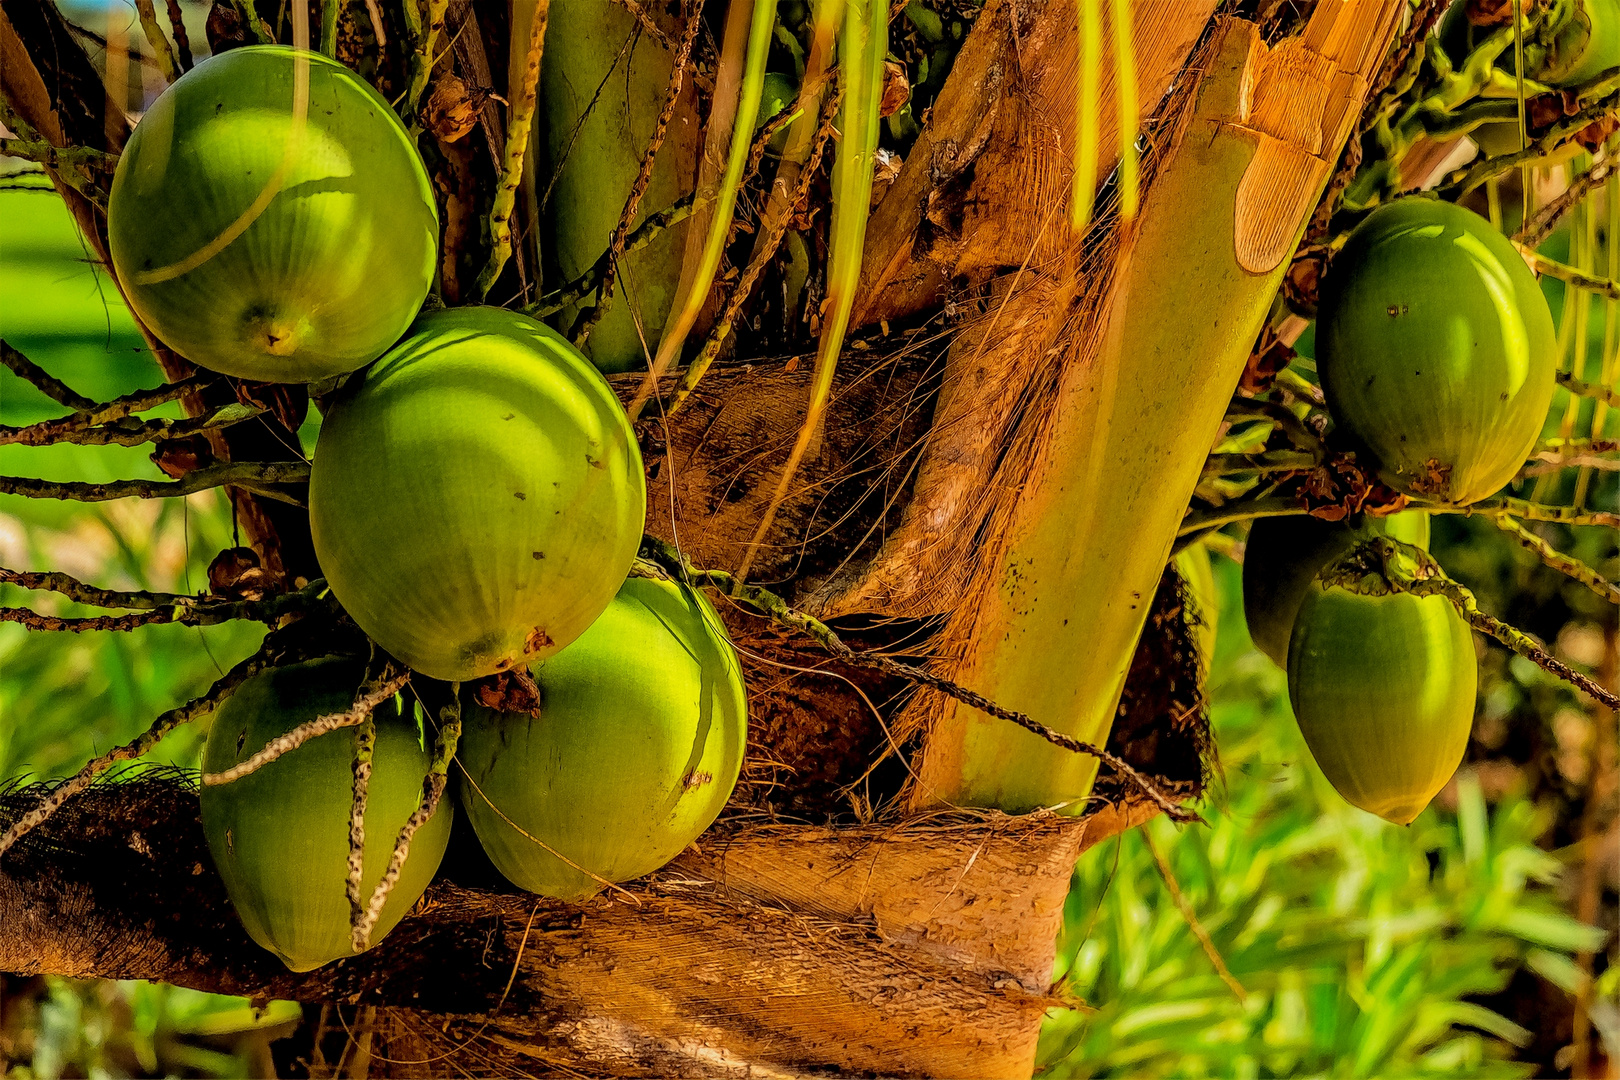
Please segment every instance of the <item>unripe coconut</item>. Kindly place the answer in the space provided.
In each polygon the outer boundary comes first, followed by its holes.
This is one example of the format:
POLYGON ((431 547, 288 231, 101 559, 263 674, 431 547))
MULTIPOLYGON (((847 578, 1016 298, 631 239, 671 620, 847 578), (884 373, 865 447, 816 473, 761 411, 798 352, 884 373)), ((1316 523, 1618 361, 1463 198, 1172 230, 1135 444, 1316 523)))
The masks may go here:
POLYGON ((1362 595, 1313 582, 1301 603, 1288 654, 1288 682, 1293 711, 1312 755, 1336 790, 1351 804, 1398 824, 1410 823, 1456 771, 1467 746, 1475 702, 1477 671, 1472 635, 1466 622, 1445 597, 1404 594, 1362 595))
POLYGON ((411 140, 389 105, 361 77, 330 58, 279 46, 251 46, 207 59, 168 88, 142 117, 119 160, 107 205, 111 259, 131 306, 166 344, 197 364, 226 374, 259 381, 310 381, 354 370, 373 360, 401 336, 419 309, 434 276, 437 213, 429 179, 411 140), (307 107, 299 108, 298 85, 307 84, 307 107))
POLYGON ((313 463, 309 494, 311 530, 321 568, 341 605, 373 640, 417 671, 444 681, 468 681, 551 655, 584 632, 612 599, 630 567, 641 540, 646 495, 640 454, 624 410, 600 373, 555 331, 521 315, 496 308, 456 308, 425 314, 402 342, 349 385, 325 416, 313 463))
POLYGON ((520 888, 565 900, 583 900, 605 886, 648 874, 667 863, 712 823, 729 798, 738 777, 747 737, 746 695, 739 663, 724 629, 708 602, 692 589, 670 582, 636 578, 625 581, 616 599, 584 635, 562 652, 530 668, 542 696, 537 716, 495 712, 469 701, 457 755, 466 772, 457 792, 484 848, 500 872, 520 888))
POLYGON ((1408 494, 1460 505, 1486 498, 1513 478, 1536 443, 1555 389, 1556 340, 1549 309, 1535 278, 1511 243, 1480 216, 1448 203, 1413 196, 1379 207, 1354 230, 1323 283, 1316 342, 1319 371, 1329 410, 1341 428, 1376 457, 1383 481, 1408 494))
MULTIPOLYGON (((351 807, 353 728, 320 735, 236 781, 200 789, 201 819, 211 855, 247 934, 294 971, 306 971, 351 954, 350 909, 345 893, 351 807)), ((203 755, 204 772, 221 772, 251 757, 271 740, 312 719, 349 709, 364 677, 364 665, 353 660, 323 659, 273 669, 244 683, 216 712, 203 755)), ((431 760, 419 721, 395 699, 374 709, 376 736, 367 800, 362 895, 369 897, 388 865, 398 833, 415 810, 431 760)), ((426 889, 440 864, 451 830, 453 811, 445 800, 413 836, 407 859, 370 938, 374 946, 395 926, 426 889)))
POLYGON ((1345 555, 1358 543, 1377 536, 1386 536, 1427 550, 1430 538, 1430 515, 1421 511, 1404 511, 1385 517, 1358 517, 1336 523, 1301 515, 1257 519, 1251 527, 1245 547, 1242 580, 1245 621, 1253 644, 1281 667, 1286 668, 1291 634, 1302 602, 1315 577, 1324 567, 1345 555))

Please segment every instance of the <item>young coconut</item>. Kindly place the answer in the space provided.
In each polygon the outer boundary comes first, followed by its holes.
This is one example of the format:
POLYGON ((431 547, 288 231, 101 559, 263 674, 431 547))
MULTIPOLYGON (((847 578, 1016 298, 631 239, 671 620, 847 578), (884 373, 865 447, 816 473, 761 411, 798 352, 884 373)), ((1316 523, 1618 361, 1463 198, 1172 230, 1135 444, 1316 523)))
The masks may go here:
POLYGON ((468 681, 551 655, 584 632, 608 604, 631 566, 642 535, 646 494, 640 454, 624 411, 600 373, 556 332, 522 315, 494 308, 456 308, 426 314, 400 343, 348 386, 326 412, 314 459, 309 493, 311 532, 322 571, 341 605, 373 640, 415 670, 444 681, 468 681))
POLYGON ((107 208, 112 263, 132 307, 165 343, 196 364, 233 376, 261 381, 310 381, 354 370, 373 360, 398 339, 416 315, 433 279, 437 231, 435 201, 426 172, 409 136, 388 104, 357 74, 327 57, 279 46, 251 46, 205 60, 169 87, 143 116, 119 159, 107 208))
POLYGON ((1471 630, 1445 597, 1406 594, 1365 595, 1315 582, 1306 591, 1292 632, 1287 665, 1290 698, 1297 721, 1313 757, 1333 786, 1349 803, 1399 825, 1411 823, 1454 773, 1467 749, 1475 703, 1477 671, 1471 630))
MULTIPOLYGON (((316 737, 244 777, 200 790, 201 816, 206 839, 233 906, 249 936, 294 971, 306 971, 351 954, 350 909, 345 891, 351 807, 353 728, 316 737)), ((217 710, 203 754, 204 773, 232 768, 300 724, 351 708, 365 665, 353 660, 324 659, 273 669, 247 682, 217 710)), ((362 895, 369 897, 388 865, 398 833, 416 808, 432 756, 419 721, 395 699, 373 710, 376 734, 367 799, 362 895)), ((387 935, 423 893, 439 866, 451 830, 453 811, 445 801, 415 834, 401 874, 371 935, 373 945, 387 935)))
POLYGON ((1246 544, 1242 578, 1244 612, 1249 634, 1255 646, 1281 667, 1287 668, 1290 638, 1302 602, 1314 579, 1324 567, 1345 555, 1359 542, 1382 534, 1427 550, 1430 538, 1430 515, 1421 511, 1405 511, 1383 518, 1358 516, 1340 523, 1302 515, 1258 519, 1252 524, 1246 544))
POLYGON ((605 886, 648 874, 668 862, 713 822, 735 787, 747 738, 746 694, 738 660, 716 613, 699 593, 673 582, 629 578, 602 616, 571 646, 530 668, 542 696, 536 715, 498 713, 469 700, 457 756, 465 771, 457 794, 495 867, 519 887, 558 899, 581 901, 605 886))
POLYGON ((1354 230, 1323 283, 1316 338, 1318 366, 1329 410, 1341 428, 1378 459, 1381 479, 1406 494, 1464 506, 1493 494, 1517 474, 1538 437, 1555 390, 1556 341, 1551 315, 1537 281, 1511 243, 1482 218, 1466 209, 1428 198, 1410 196, 1378 208, 1354 230))

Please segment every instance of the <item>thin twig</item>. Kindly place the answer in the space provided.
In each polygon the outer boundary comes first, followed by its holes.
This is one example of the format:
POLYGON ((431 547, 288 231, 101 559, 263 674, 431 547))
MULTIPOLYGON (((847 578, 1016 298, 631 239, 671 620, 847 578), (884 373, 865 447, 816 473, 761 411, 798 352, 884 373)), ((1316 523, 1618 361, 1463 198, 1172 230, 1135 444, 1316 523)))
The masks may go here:
POLYGON ((369 680, 361 686, 351 707, 342 712, 322 716, 307 722, 270 741, 247 759, 228 769, 215 773, 204 773, 201 779, 204 786, 215 786, 232 782, 254 772, 316 737, 364 722, 376 706, 399 692, 410 679, 410 671, 394 675, 386 675, 375 681, 369 680))
POLYGON ((416 809, 400 830, 388 866, 373 892, 362 920, 354 927, 354 943, 358 952, 364 949, 408 858, 411 841, 416 833, 434 814, 445 789, 449 764, 454 756, 462 728, 458 684, 451 684, 449 701, 440 712, 440 728, 429 770, 424 778, 422 792, 416 809))
POLYGON ((189 37, 183 21, 183 13, 178 0, 166 0, 166 7, 176 51, 179 70, 183 73, 190 70, 195 64, 190 48, 189 37))
POLYGON ((1454 605, 1473 628, 1489 636, 1612 709, 1620 707, 1620 697, 1556 658, 1527 634, 1480 610, 1472 592, 1448 576, 1427 551, 1387 537, 1378 537, 1362 545, 1319 575, 1325 586, 1339 586, 1351 592, 1376 595, 1389 592, 1404 592, 1419 596, 1440 595, 1454 605))
POLYGON ((489 258, 474 286, 476 297, 485 298, 500 275, 512 252, 512 233, 510 220, 515 207, 537 103, 537 90, 550 4, 550 0, 534 0, 535 6, 522 83, 512 101, 500 181, 490 215, 492 246, 489 258))
POLYGON ((135 759, 149 752, 164 737, 181 726, 212 711, 246 681, 271 666, 272 642, 268 637, 257 653, 238 664, 200 696, 177 708, 161 714, 141 736, 94 759, 72 777, 57 785, 30 810, 17 819, 0 838, 0 858, 23 836, 45 822, 70 798, 89 787, 94 779, 116 763, 135 759))
POLYGON ((352 796, 348 838, 349 846, 347 860, 346 895, 350 906, 351 944, 355 953, 365 950, 365 941, 360 931, 364 915, 361 893, 362 886, 365 839, 364 821, 376 739, 375 720, 369 714, 355 729, 354 742, 355 749, 352 765, 352 796))
POLYGON ((74 424, 72 417, 49 420, 19 427, 0 425, 0 445, 40 446, 58 444, 131 446, 188 436, 226 427, 252 419, 264 413, 265 408, 233 402, 214 408, 198 416, 177 419, 159 418, 143 422, 124 417, 105 425, 74 424))
POLYGON ((642 556, 632 571, 632 576, 674 577, 686 583, 717 588, 733 600, 749 605, 773 622, 813 638, 827 652, 849 664, 876 670, 936 690, 988 715, 1011 722, 1061 748, 1099 758, 1141 790, 1173 820, 1184 823, 1202 820, 1196 813, 1177 804, 1154 783, 1128 763, 1099 746, 1076 739, 1036 721, 1022 713, 1003 707, 975 692, 921 668, 886 657, 853 651, 828 625, 789 606, 781 597, 757 585, 741 583, 730 572, 694 568, 674 547, 650 535, 642 540, 642 556))
POLYGON ((1600 511, 1586 511, 1576 507, 1549 505, 1511 497, 1499 496, 1463 507, 1422 507, 1432 512, 1479 514, 1492 517, 1510 516, 1525 520, 1553 522, 1576 526, 1595 526, 1620 529, 1620 514, 1600 511))
POLYGON ((583 347, 594 328, 608 310, 615 293, 618 260, 622 256, 629 233, 652 177, 652 172, 683 87, 692 49, 702 25, 702 0, 698 0, 695 8, 687 13, 687 23, 677 48, 665 97, 650 140, 642 156, 636 177, 609 242, 604 269, 595 304, 583 320, 574 338, 574 345, 583 347))
POLYGON ((1613 169, 1613 162, 1606 160, 1597 164, 1571 184, 1568 189, 1539 209, 1513 236, 1513 240, 1531 250, 1538 248, 1558 227, 1569 213, 1584 200, 1593 187, 1605 181, 1613 169))
MULTIPOLYGON (((98 404, 91 399, 73 390, 64 383, 49 374, 9 344, 0 339, 0 363, 19 377, 30 383, 51 399, 69 408, 76 410, 94 409, 98 404)), ((10 140, 0 140, 0 153, 9 153, 5 145, 10 140)))
POLYGON ((1139 831, 1155 861, 1174 902, 1210 960, 1220 978, 1242 1003, 1247 1003, 1247 991, 1231 973, 1208 933, 1196 916, 1194 909, 1183 893, 1168 861, 1157 845, 1149 828, 1143 828, 1139 831))
POLYGON ((673 53, 676 49, 676 44, 657 23, 642 5, 634 0, 615 0, 619 4, 632 14, 645 32, 655 39, 666 51, 673 53))
POLYGON ((722 316, 715 324, 699 354, 688 367, 666 413, 666 417, 673 416, 690 396, 718 355, 730 333, 736 318, 762 273, 771 263, 792 219, 792 211, 807 194, 818 175, 821 159, 832 132, 832 122, 841 101, 841 94, 835 93, 828 96, 812 151, 791 197, 783 209, 769 224, 764 235, 755 247, 745 270, 732 292, 722 316))
POLYGON ((310 473, 308 462, 284 462, 229 462, 197 469, 180 480, 167 482, 139 479, 114 481, 100 484, 83 482, 57 482, 28 478, 0 476, 0 494, 14 494, 26 497, 95 502, 131 497, 146 499, 183 496, 222 486, 231 486, 296 505, 304 505, 300 500, 275 485, 308 483, 310 473))
POLYGON ((1488 180, 1529 164, 1534 164, 1568 138, 1594 122, 1613 116, 1620 107, 1620 93, 1604 97, 1554 125, 1523 150, 1487 159, 1468 168, 1457 170, 1444 179, 1439 188, 1443 196, 1466 194, 1488 180))
POLYGON ((1620 300, 1620 283, 1612 279, 1591 274, 1549 258, 1535 251, 1521 247, 1521 251, 1536 272, 1553 278, 1573 287, 1593 292, 1612 300, 1620 300))
MULTIPOLYGON (((1604 402, 1611 408, 1620 409, 1620 393, 1609 387, 1579 379, 1569 372, 1559 371, 1556 376, 1559 385, 1574 395, 1593 399, 1604 402)), ((1613 299, 1620 300, 1620 283, 1610 282, 1615 291, 1613 299)))
MULTIPOLYGON (((64 617, 42 614, 25 607, 0 607, 0 622, 16 622, 31 630, 45 632, 130 631, 151 625, 213 626, 229 621, 253 621, 274 625, 286 614, 312 607, 326 587, 324 580, 319 579, 302 589, 261 600, 225 601, 212 598, 185 597, 173 605, 145 607, 128 614, 85 617, 64 617)), ((23 576, 0 567, 0 582, 5 582, 8 575, 23 576)))
MULTIPOLYGON (((600 287, 610 263, 608 252, 604 251, 591 268, 568 284, 543 296, 534 303, 522 309, 525 314, 538 319, 548 316, 576 304, 591 292, 600 287)), ((664 230, 689 218, 704 202, 689 195, 668 208, 648 217, 628 236, 622 252, 627 254, 641 249, 658 237, 664 230)))
POLYGON ((1504 515, 1494 518, 1494 524, 1540 558, 1544 564, 1579 582, 1610 603, 1620 604, 1620 588, 1580 560, 1558 551, 1543 538, 1527 529, 1512 517, 1504 515))
POLYGON ((138 17, 144 33, 153 50, 156 63, 166 81, 172 83, 180 74, 173 51, 158 21, 153 0, 135 0, 138 17))
POLYGON ((43 141, 9 138, 0 138, 0 154, 34 162, 56 171, 71 168, 77 168, 106 173, 113 172, 119 156, 92 148, 80 146, 58 147, 43 141))
POLYGON ((194 375, 175 383, 136 391, 105 403, 98 403, 84 399, 83 406, 62 402, 79 410, 68 416, 42 421, 17 430, 29 432, 27 438, 13 440, 36 445, 57 441, 69 441, 58 437, 66 432, 90 428, 114 422, 135 413, 147 410, 207 388, 217 381, 218 376, 209 373, 194 375))

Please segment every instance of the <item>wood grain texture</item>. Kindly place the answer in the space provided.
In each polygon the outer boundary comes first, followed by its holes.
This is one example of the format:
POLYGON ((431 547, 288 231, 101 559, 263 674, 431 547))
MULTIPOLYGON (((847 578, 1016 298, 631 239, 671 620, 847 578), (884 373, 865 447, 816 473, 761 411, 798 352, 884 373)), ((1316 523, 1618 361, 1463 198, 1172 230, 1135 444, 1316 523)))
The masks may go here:
MULTIPOLYGON (((0 860, 0 972, 155 980, 250 997, 396 1007, 396 1044, 380 1055, 411 1061, 410 1048, 458 1046, 477 1032, 478 1053, 495 1062, 478 1075, 520 1075, 542 1067, 647 1076, 878 1075, 948 1077, 1028 1076, 1041 1016, 1058 1002, 1046 993, 1069 872, 1079 851, 1139 820, 1141 810, 1087 818, 976 816, 847 827, 719 827, 659 874, 578 906, 517 892, 440 880, 390 936, 368 954, 294 975, 248 940, 231 911, 202 839, 195 794, 172 781, 153 779, 95 787, 0 860)), ((0 797, 0 820, 31 797, 27 789, 0 797)), ((386 1075, 435 1075, 401 1063, 386 1075)), ((489 873, 463 860, 462 877, 489 873)))

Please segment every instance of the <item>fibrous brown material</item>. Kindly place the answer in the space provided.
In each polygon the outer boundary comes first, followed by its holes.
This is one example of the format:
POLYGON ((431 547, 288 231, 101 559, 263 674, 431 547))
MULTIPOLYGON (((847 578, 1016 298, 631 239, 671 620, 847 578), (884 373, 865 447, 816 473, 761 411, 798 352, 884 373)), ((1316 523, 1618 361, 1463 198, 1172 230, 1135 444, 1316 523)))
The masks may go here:
MULTIPOLYGON (((1143 812, 1105 812, 1086 819, 957 815, 835 829, 783 825, 715 831, 659 874, 578 906, 440 880, 392 935, 369 953, 304 974, 290 973, 249 941, 231 912, 202 838, 194 793, 169 779, 98 786, 17 846, 0 867, 0 971, 152 979, 224 993, 407 1008, 391 1022, 399 1040, 376 1051, 376 1075, 436 1075, 407 1063, 435 1030, 431 1048, 483 1060, 482 1075, 524 1075, 566 1069, 641 1076, 879 1075, 947 1077, 1028 1076, 1041 1015, 1057 1002, 1047 994, 1055 937, 1073 861, 1083 848, 1138 821, 1143 812)), ((0 798, 0 820, 33 798, 26 788, 0 798)))

